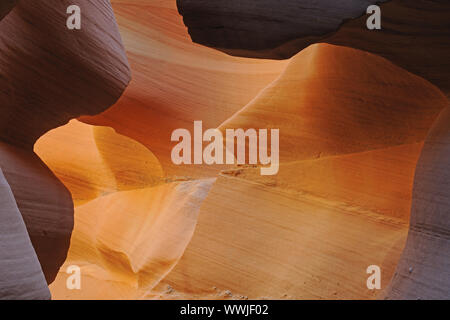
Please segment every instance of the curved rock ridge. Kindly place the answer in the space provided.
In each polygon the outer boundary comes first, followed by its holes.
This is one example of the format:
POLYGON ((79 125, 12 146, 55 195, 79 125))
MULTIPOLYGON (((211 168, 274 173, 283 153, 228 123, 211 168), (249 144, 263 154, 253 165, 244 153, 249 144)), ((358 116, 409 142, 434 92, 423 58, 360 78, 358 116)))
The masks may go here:
POLYGON ((0 272, 0 299, 50 299, 50 293, 40 265, 29 238, 23 219, 15 201, 14 196, 0 168, 0 272))
POLYGON ((21 0, 9 15, 0 22, 0 75, 0 85, 3 89, 0 93, 0 102, 2 106, 1 119, 0 139, 11 144, 31 148, 34 142, 47 131, 68 122, 69 119, 82 115, 100 113, 113 104, 120 96, 130 80, 130 70, 110 4, 107 0, 95 1, 81 0, 77 2, 83 13, 82 30, 68 30, 66 26, 67 7, 73 3, 68 0, 21 0))
MULTIPOLYGON (((21 0, 0 22, 0 106, 0 166, 13 193, 48 283, 53 281, 67 254, 73 225, 73 203, 69 192, 32 150, 35 141, 47 131, 64 124, 70 119, 85 114, 97 114, 111 106, 120 96, 130 80, 128 63, 110 4, 108 0, 94 1, 81 0, 77 2, 83 13, 82 30, 68 30, 66 26, 66 9, 72 2, 68 0, 21 0)), ((16 291, 3 291, 1 296, 14 297, 16 291)), ((2 13, 6 3, 11 5, 11 1, 2 1, 2 13)))
POLYGON ((280 162, 294 161, 360 152, 423 141, 440 110, 446 107, 448 103, 447 98, 432 84, 394 65, 383 58, 355 49, 325 44, 315 44, 305 49, 290 60, 289 64, 279 78, 269 85, 246 106, 220 126, 221 130, 237 128, 280 129, 280 162))
POLYGON ((450 3, 445 0, 392 0, 380 4, 382 15, 382 30, 369 30, 366 25, 367 17, 364 6, 377 1, 300 1, 291 0, 279 1, 239 1, 240 5, 230 9, 230 1, 186 0, 178 0, 177 4, 194 41, 223 51, 236 56, 282 59, 291 57, 313 43, 321 42, 352 47, 380 55, 411 72, 423 77, 439 87, 448 95, 450 91, 450 62, 447 58, 450 54, 450 3), (358 8, 362 16, 358 18, 349 13, 358 8), (328 18, 331 12, 333 19, 328 18))
POLYGON ((96 199, 76 208, 75 217, 75 226, 68 258, 56 280, 50 287, 54 299, 139 299, 151 294, 152 290, 178 262, 193 235, 200 206, 207 195, 215 179, 170 183, 150 188, 118 192, 96 199), (82 271, 82 290, 68 290, 65 285, 67 277, 65 270, 69 265, 79 265, 82 271))
POLYGON ((203 166, 175 166, 170 159, 171 149, 175 144, 170 141, 173 130, 180 128, 193 129, 193 120, 202 120, 204 128, 215 128, 243 107, 280 74, 288 62, 232 57, 220 52, 192 43, 180 16, 177 11, 175 1, 170 0, 158 1, 116 1, 112 3, 133 73, 133 79, 123 96, 116 105, 101 114, 91 117, 81 117, 81 121, 92 125, 112 127, 119 133, 129 137, 143 144, 157 156, 168 176, 179 176, 202 177, 214 175, 219 171, 203 166))
POLYGON ((0 20, 2 19, 13 9, 17 2, 17 0, 2 0, 2 1, 0 4, 0 20))
POLYGON ((389 299, 450 299, 450 293, 450 162, 450 107, 443 110, 430 132, 425 144, 417 166, 414 185, 410 229, 407 242, 389 290, 385 296, 389 299))
POLYGON ((79 205, 96 198, 113 192, 150 187, 163 182, 163 170, 158 160, 147 148, 131 139, 116 133, 112 128, 87 125, 76 120, 72 120, 65 126, 52 130, 41 137, 35 145, 36 152, 71 192, 75 205, 79 205))

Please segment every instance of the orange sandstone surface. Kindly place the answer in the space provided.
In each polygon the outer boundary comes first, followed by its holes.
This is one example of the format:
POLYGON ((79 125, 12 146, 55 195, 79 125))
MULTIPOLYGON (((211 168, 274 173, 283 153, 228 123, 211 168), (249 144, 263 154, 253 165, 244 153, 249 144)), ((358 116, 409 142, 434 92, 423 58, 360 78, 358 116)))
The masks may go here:
POLYGON ((125 93, 116 105, 99 115, 91 117, 82 117, 81 121, 94 125, 113 127, 116 131, 141 143, 150 149, 164 166, 167 173, 173 175, 184 175, 187 168, 191 176, 203 177, 210 167, 199 167, 181 168, 173 165, 170 158, 171 145, 170 140, 172 131, 180 127, 192 130, 193 120, 202 120, 205 128, 215 128, 244 106, 279 75, 288 62, 267 60, 235 58, 208 48, 192 43, 181 17, 178 13, 175 1, 112 1, 116 17, 132 71, 133 78, 125 93))
POLYGON ((148 149, 131 139, 116 133, 112 128, 104 127, 97 127, 84 124, 76 120, 72 120, 69 124, 49 132, 38 140, 35 146, 35 150, 47 165, 51 167, 53 171, 71 192, 76 206, 112 192, 143 188, 161 183, 163 176, 163 170, 158 160, 148 149))
POLYGON ((53 299, 372 299, 381 297, 384 291, 371 291, 366 288, 367 266, 378 265, 382 271, 382 289, 388 288, 407 238, 415 168, 427 133, 440 111, 449 103, 436 87, 381 58, 358 50, 324 44, 314 45, 302 51, 288 61, 257 60, 233 57, 192 43, 176 10, 174 1, 139 1, 117 0, 112 2, 134 78, 118 103, 100 115, 80 118, 47 133, 35 144, 35 151, 70 191, 75 205, 75 224, 67 259, 50 288, 53 299), (276 176, 261 176, 257 167, 245 165, 222 171, 215 167, 172 165, 170 158, 172 131, 177 128, 190 129, 194 120, 202 120, 206 128, 280 128, 280 171, 276 176), (67 269, 70 265, 80 265, 82 273, 82 290, 67 290, 67 269))

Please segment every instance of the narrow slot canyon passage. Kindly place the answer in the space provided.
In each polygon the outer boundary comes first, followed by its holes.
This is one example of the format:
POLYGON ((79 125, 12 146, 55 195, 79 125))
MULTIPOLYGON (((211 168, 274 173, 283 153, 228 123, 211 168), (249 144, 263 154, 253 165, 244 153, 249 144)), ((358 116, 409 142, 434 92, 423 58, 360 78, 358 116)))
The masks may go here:
POLYGON ((293 0, 272 1, 228 0, 78 0, 83 24, 77 31, 66 28, 70 0, 7 0, 0 4, 0 211, 0 299, 109 300, 309 300, 445 299, 450 298, 450 175, 449 35, 450 7, 445 1, 414 0, 379 1, 384 26, 379 30, 367 30, 365 9, 375 1, 359 0, 336 6, 327 0, 297 2, 293 0), (368 266, 381 269, 380 289, 374 290, 368 287, 368 266), (81 288, 70 288, 71 270, 79 270, 81 288), (178 158, 191 157, 188 164, 174 162, 174 149, 186 142, 178 158), (215 151, 234 164, 207 162, 215 151), (279 136, 270 135, 265 144, 261 143, 261 132, 279 132, 279 136), (174 138, 176 130, 184 130, 190 141, 174 138), (276 174, 263 174, 262 168, 276 165, 276 174), (261 151, 271 154, 270 163, 262 163, 261 151), (244 150, 244 163, 238 163, 239 150, 244 150), (201 122, 203 132, 196 132, 195 123, 201 122), (202 134, 213 131, 214 140, 202 134))

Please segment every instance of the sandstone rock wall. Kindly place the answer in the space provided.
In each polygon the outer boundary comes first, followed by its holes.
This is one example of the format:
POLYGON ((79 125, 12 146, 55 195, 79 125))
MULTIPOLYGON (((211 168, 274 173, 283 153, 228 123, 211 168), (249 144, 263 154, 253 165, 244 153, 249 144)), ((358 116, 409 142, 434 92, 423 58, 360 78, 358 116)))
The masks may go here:
POLYGON ((387 295, 387 299, 448 299, 450 292, 450 172, 450 108, 443 110, 430 132, 417 165, 413 194, 410 229, 407 242, 401 259, 387 295))
POLYGON ((192 37, 195 42, 215 48, 236 56, 284 59, 292 56, 313 43, 322 42, 352 47, 380 55, 411 72, 423 77, 439 87, 447 94, 450 90, 450 63, 447 58, 450 54, 450 9, 446 0, 409 0, 373 1, 333 1, 329 0, 313 1, 297 1, 293 0, 277 1, 239 1, 240 5, 230 8, 230 1, 220 0, 213 1, 201 0, 178 0, 177 4, 192 37), (382 15, 382 30, 368 30, 366 26, 366 7, 376 3, 380 4, 382 15))
POLYGON ((26 228, 20 212, 17 206, 12 192, 0 169, 0 172, 0 257, 0 295, 1 299, 48 299, 50 295, 40 264, 32 245, 26 228))
MULTIPOLYGON (((288 27, 272 28, 277 24, 289 24, 293 15, 303 17, 311 13, 314 8, 311 4, 301 5, 295 1, 263 3, 258 9, 256 3, 244 2, 242 7, 233 7, 235 19, 230 18, 229 1, 215 1, 201 9, 202 0, 178 0, 177 4, 194 41, 223 51, 236 56, 267 58, 288 58, 315 42, 324 42, 359 49, 382 56, 408 71, 428 80, 439 88, 445 95, 450 96, 450 63, 448 57, 450 53, 450 7, 448 1, 410 0, 395 0, 380 4, 382 15, 382 30, 368 30, 366 23, 367 16, 351 17, 351 2, 339 2, 343 7, 342 11, 334 10, 335 18, 339 17, 343 22, 332 31, 333 25, 328 23, 327 14, 331 4, 325 0, 316 2, 315 20, 308 20, 303 28, 292 27, 300 31, 295 36, 288 27), (252 5, 255 11, 254 20, 247 18, 248 23, 229 23, 247 16, 252 5), (277 17, 276 21, 268 20, 264 17, 277 17)), ((449 298, 450 277, 448 271, 450 247, 448 243, 449 200, 448 174, 449 170, 448 137, 448 108, 440 116, 426 141, 416 171, 412 204, 409 238, 387 298, 449 298)), ((427 112, 436 106, 425 99, 421 102, 423 110, 427 112)), ((412 115, 416 111, 410 110, 404 114, 412 115)), ((404 124, 398 127, 411 128, 404 124)))
POLYGON ((38 138, 49 130, 66 123, 69 119, 85 114, 99 113, 113 104, 120 96, 130 80, 130 71, 109 1, 91 1, 83 0, 77 2, 84 14, 82 30, 69 31, 66 26, 66 9, 73 2, 66 0, 23 0, 18 2, 13 10, 6 14, 15 1, 2 1, 0 12, 0 69, 0 165, 5 177, 5 185, 10 185, 12 192, 8 201, 17 203, 17 208, 4 209, 10 213, 21 214, 27 228, 28 234, 20 226, 19 216, 8 231, 17 241, 2 242, 1 261, 8 261, 8 255, 15 254, 21 257, 23 263, 28 264, 30 275, 15 273, 11 265, 2 265, 0 273, 8 277, 11 282, 1 289, 0 298, 20 297, 49 298, 48 289, 44 289, 38 278, 41 266, 48 282, 52 282, 66 257, 73 225, 73 203, 69 192, 40 159, 33 153, 33 145, 38 138), (34 260, 36 255, 28 244, 30 238, 41 265, 39 269, 34 260), (29 297, 24 293, 29 289, 29 297))

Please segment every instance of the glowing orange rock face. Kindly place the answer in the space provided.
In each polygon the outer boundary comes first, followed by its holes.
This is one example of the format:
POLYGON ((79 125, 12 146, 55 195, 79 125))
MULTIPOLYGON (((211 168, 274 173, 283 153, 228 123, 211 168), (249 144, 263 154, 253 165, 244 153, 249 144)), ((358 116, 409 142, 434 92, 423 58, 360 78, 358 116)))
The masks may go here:
POLYGON ((51 131, 42 137, 35 145, 35 151, 45 162, 70 191, 76 205, 80 204, 112 192, 148 187, 162 182, 163 172, 158 160, 147 148, 129 138, 116 133, 112 128, 90 126, 73 119, 68 125, 51 131))
POLYGON ((250 103, 221 125, 220 129, 233 128, 280 128, 280 138, 281 162, 316 158, 360 152, 423 141, 437 114, 447 105, 447 99, 439 90, 428 82, 396 66, 384 59, 374 55, 353 49, 323 44, 316 44, 305 49, 294 57, 279 78, 267 87, 250 103))
POLYGON ((170 139, 172 131, 178 128, 192 129, 193 120, 202 120, 205 128, 215 128, 243 107, 280 74, 288 62, 237 58, 192 43, 176 7, 175 1, 113 1, 113 6, 133 74, 133 78, 124 95, 115 106, 103 113, 92 117, 82 117, 81 121, 94 125, 113 127, 116 131, 141 143, 150 149, 159 159, 168 175, 174 175, 207 176, 210 168, 197 166, 179 167, 172 164, 170 157, 171 144, 170 139))
MULTIPOLYGON (((96 127, 74 121, 43 136, 35 146, 37 152, 71 192, 76 203, 75 226, 68 258, 51 289, 55 299, 124 299, 185 298, 244 299, 248 298, 299 299, 374 299, 380 293, 366 288, 366 267, 377 264, 383 269, 382 287, 386 288, 393 275, 407 236, 415 168, 427 133, 438 114, 449 102, 437 88, 382 58, 354 49, 322 44, 309 47, 288 61, 278 62, 231 57, 191 43, 172 1, 118 1, 113 2, 134 76, 129 88, 115 106, 100 115, 79 119, 96 127), (205 127, 234 128, 280 128, 280 170, 276 176, 262 177, 254 166, 241 166, 219 173, 218 169, 205 166, 177 167, 170 161, 170 134, 175 128, 191 128, 193 120, 202 120, 205 127), (65 269, 71 265, 81 266, 83 290, 67 290, 65 269)), ((427 172, 428 161, 435 162, 443 147, 438 142, 422 161, 422 176, 427 172)), ((438 179, 435 186, 427 179, 420 184, 430 195, 445 187, 445 179, 438 179)), ((427 206, 417 197, 412 224, 416 229, 424 225, 418 209, 427 206)), ((410 239, 408 252, 413 252, 415 242, 435 248, 416 232, 410 239)), ((416 283, 397 278, 401 291, 416 287, 416 283)), ((443 210, 431 210, 435 232, 443 210)), ((427 256, 428 260, 445 266, 446 260, 427 256)), ((445 122, 440 121, 439 137, 445 136, 445 122)), ((404 256, 400 271, 412 260, 404 256)), ((439 162, 438 173, 443 172, 446 162, 439 162)))
POLYGON ((59 299, 69 298, 94 299, 136 299, 145 297, 172 269, 181 257, 195 230, 199 208, 215 179, 193 181, 169 183, 154 187, 118 192, 99 198, 76 208, 76 221, 68 258, 51 289, 54 298, 59 299), (65 271, 69 265, 81 266, 83 290, 67 290, 66 283, 67 275, 65 271))
POLYGON ((382 286, 386 288, 393 273, 404 243, 407 231, 407 224, 347 206, 339 206, 332 201, 299 193, 289 193, 273 187, 232 177, 219 177, 202 205, 194 235, 183 256, 174 268, 151 293, 159 293, 163 298, 248 299, 270 298, 275 299, 371 299, 376 297, 377 292, 368 290, 365 285, 367 277, 366 269, 370 264, 377 264, 382 268, 384 276, 382 286), (167 287, 173 288, 173 292, 167 293, 167 287))

